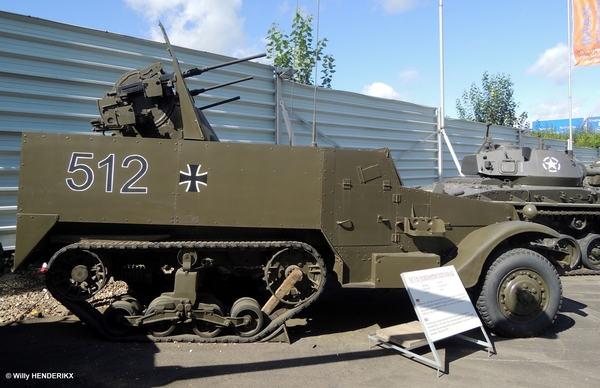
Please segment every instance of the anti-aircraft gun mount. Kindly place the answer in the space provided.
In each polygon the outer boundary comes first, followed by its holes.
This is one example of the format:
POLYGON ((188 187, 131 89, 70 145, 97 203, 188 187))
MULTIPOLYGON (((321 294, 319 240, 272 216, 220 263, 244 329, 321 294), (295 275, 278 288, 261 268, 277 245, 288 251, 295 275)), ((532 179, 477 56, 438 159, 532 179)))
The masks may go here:
POLYGON ((514 204, 461 198, 405 187, 388 149, 360 150, 219 142, 193 98, 185 83, 186 77, 206 70, 181 71, 165 33, 165 41, 173 59, 173 74, 165 74, 160 64, 124 75, 99 103, 101 118, 95 122, 95 131, 112 131, 115 136, 44 133, 24 133, 22 138, 16 248, 13 270, 33 260, 48 262, 46 276, 48 291, 73 313, 108 339, 138 338, 149 332, 152 339, 206 342, 248 342, 265 340, 285 331, 285 321, 314 302, 323 291, 327 279, 345 288, 402 289, 401 272, 454 265, 465 287, 472 291, 482 320, 495 333, 511 337, 536 336, 555 320, 562 302, 562 288, 557 270, 565 259, 552 256, 545 242, 559 238, 559 233, 546 225, 521 221, 514 204), (130 290, 103 313, 92 306, 90 300, 112 279, 126 282, 130 290))
POLYGON ((587 167, 573 156, 572 152, 553 151, 544 147, 541 138, 539 148, 521 147, 512 143, 495 143, 489 135, 490 124, 488 123, 484 142, 477 153, 463 157, 461 171, 468 177, 452 178, 441 184, 435 184, 424 189, 437 193, 443 193, 459 197, 473 198, 481 201, 511 204, 516 208, 522 220, 546 225, 560 233, 560 238, 545 241, 551 255, 565 255, 561 261, 565 272, 579 267, 582 261, 585 267, 592 270, 600 270, 600 203, 599 199, 600 177, 600 164, 587 167))
MULTIPOLYGON (((200 75, 209 71, 266 56, 266 53, 256 55, 211 66, 193 68, 182 72, 177 61, 173 56, 173 73, 165 73, 162 63, 158 62, 144 69, 130 71, 121 76, 110 91, 106 92, 104 97, 98 101, 99 119, 92 120, 93 130, 104 133, 108 131, 118 135, 173 139, 194 139, 208 141, 220 141, 202 111, 226 103, 238 100, 239 96, 234 97, 198 108, 194 105, 193 97, 208 91, 253 79, 253 77, 248 77, 206 88, 187 90, 184 79, 200 75)), ((169 40, 163 30, 165 40, 169 40)))

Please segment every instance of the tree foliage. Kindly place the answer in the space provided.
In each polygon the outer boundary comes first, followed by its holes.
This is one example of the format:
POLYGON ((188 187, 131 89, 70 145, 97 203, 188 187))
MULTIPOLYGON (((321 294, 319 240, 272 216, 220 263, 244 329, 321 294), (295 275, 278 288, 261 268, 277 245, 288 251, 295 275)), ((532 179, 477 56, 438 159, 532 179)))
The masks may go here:
MULTIPOLYGON (((586 128, 580 128, 573 130, 573 145, 579 147, 600 148, 600 133, 586 128)), ((569 139, 569 131, 563 132, 559 131, 554 128, 549 128, 542 131, 531 131, 530 134, 537 137, 554 139, 565 140, 569 139)))
POLYGON ((273 65, 282 68, 292 68, 294 72, 292 80, 303 84, 314 85, 313 73, 318 60, 321 62, 321 82, 320 86, 331 88, 331 83, 335 67, 333 56, 329 54, 323 55, 323 49, 326 47, 327 39, 323 38, 316 43, 316 47, 313 46, 313 30, 312 23, 313 19, 311 13, 304 16, 302 10, 297 10, 292 25, 292 31, 288 36, 284 30, 280 28, 278 23, 273 23, 271 28, 268 32, 267 41, 267 58, 273 60, 273 65))
POLYGON ((484 71, 480 88, 474 82, 470 89, 463 92, 462 98, 456 100, 456 108, 460 119, 481 122, 490 122, 496 125, 516 127, 523 129, 527 129, 529 125, 527 120, 528 116, 527 112, 523 112, 517 118, 516 113, 519 104, 514 101, 513 83, 508 75, 501 73, 490 76, 487 71, 484 71))

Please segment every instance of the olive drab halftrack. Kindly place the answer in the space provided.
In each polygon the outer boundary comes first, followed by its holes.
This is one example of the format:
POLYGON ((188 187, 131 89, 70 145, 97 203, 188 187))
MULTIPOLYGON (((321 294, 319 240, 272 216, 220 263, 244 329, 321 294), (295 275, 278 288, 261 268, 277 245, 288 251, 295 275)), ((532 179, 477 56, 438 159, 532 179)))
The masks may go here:
POLYGON ((550 254, 546 240, 559 238, 559 233, 544 225, 521 221, 515 206, 473 200, 404 187, 388 149, 366 151, 311 147, 297 147, 220 142, 200 109, 195 107, 193 97, 183 80, 212 68, 181 70, 167 39, 173 62, 173 73, 165 73, 160 64, 124 75, 99 103, 101 118, 92 124, 106 136, 66 134, 23 133, 14 269, 29 261, 47 262, 47 286, 51 294, 82 320, 109 339, 133 338, 142 335, 207 342, 225 341, 248 342, 268 339, 284 327, 285 321, 320 297, 327 280, 348 287, 380 289, 402 288, 401 272, 454 265, 466 287, 473 290, 482 319, 492 331, 510 337, 536 336, 555 320, 562 302, 562 288, 557 271, 565 257, 550 254), (101 312, 88 303, 111 279, 127 282, 130 292, 101 312))
POLYGON ((463 158, 461 170, 463 174, 472 176, 449 179, 442 184, 437 184, 424 188, 429 191, 476 199, 482 201, 510 204, 517 209, 520 219, 545 225, 555 230, 560 234, 560 238, 546 240, 549 249, 548 254, 563 254, 562 265, 563 270, 573 270, 583 265, 583 271, 592 272, 600 270, 600 162, 587 167, 574 157, 572 152, 563 152, 546 149, 540 139, 540 146, 536 149, 525 147, 510 143, 495 144, 489 133, 488 125, 485 141, 476 154, 468 155, 463 158))

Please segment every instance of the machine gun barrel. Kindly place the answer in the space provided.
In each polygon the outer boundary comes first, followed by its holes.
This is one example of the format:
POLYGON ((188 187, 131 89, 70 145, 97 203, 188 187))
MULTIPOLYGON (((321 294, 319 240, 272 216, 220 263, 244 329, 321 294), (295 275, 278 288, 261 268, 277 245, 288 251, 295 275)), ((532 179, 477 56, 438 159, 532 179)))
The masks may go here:
POLYGON ((213 107, 227 103, 241 99, 240 98, 240 96, 235 96, 237 97, 234 97, 224 100, 211 104, 198 108, 200 110, 208 109, 213 107))
POLYGON ((244 78, 225 83, 224 83, 206 88, 196 89, 190 90, 190 95, 192 96, 196 96, 207 91, 212 90, 223 87, 242 82, 253 79, 253 78, 254 77, 251 76, 244 78))
POLYGON ((240 59, 230 61, 215 65, 201 68, 193 68, 186 71, 182 73, 183 78, 188 78, 194 76, 199 75, 205 72, 219 68, 246 61, 258 58, 265 57, 267 53, 263 53, 240 59))

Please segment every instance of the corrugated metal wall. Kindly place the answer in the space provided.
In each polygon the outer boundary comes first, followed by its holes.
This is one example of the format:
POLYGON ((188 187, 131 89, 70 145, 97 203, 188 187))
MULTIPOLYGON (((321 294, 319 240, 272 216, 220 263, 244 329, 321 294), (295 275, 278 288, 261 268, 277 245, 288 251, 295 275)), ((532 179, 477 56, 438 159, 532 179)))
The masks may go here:
MULTIPOLYGON (((428 107, 395 100, 376 98, 354 93, 325 89, 317 89, 316 120, 319 133, 316 140, 319 146, 338 147, 356 149, 369 149, 386 147, 390 149, 406 185, 417 185, 430 183, 437 178, 437 137, 423 142, 425 138, 437 130, 437 108, 428 107), (413 148, 411 152, 404 153, 413 148)), ((284 83, 282 97, 292 124, 293 131, 297 144, 310 145, 312 138, 313 104, 314 88, 304 85, 284 83)), ((283 125, 282 144, 289 144, 289 138, 283 125)))
MULTIPOLYGON (((8 13, 0 12, 0 243, 8 250, 14 249, 20 142, 21 131, 34 131, 91 133, 90 120, 98 117, 96 102, 122 74, 130 70, 144 68, 160 60, 167 72, 171 71, 171 60, 163 44, 155 42, 8 13)), ((318 146, 369 149, 389 146, 406 186, 426 185, 438 180, 438 165, 437 108, 334 90, 318 89, 316 99, 317 142, 318 146)), ((284 109, 289 117, 296 144, 311 145, 314 98, 314 88, 285 81, 278 85, 271 66, 247 62, 215 70, 186 80, 190 89, 202 88, 253 75, 253 80, 204 93, 196 98, 196 106, 202 106, 238 95, 242 100, 203 111, 222 141, 274 144, 290 144, 283 116, 284 109)), ((476 151, 484 140, 485 124, 446 119, 445 128, 459 160, 465 155, 476 151)), ((176 53, 183 70, 198 66, 203 67, 233 60, 229 57, 177 47, 176 53)), ((496 141, 517 142, 516 129, 492 126, 491 134, 496 141)), ((457 176, 458 172, 445 143, 443 149, 443 178, 457 176)), ((574 154, 587 164, 597 158, 597 150, 576 149, 574 154)), ((546 141, 554 149, 565 149, 564 142, 546 141)), ((537 145, 537 139, 523 140, 526 145, 537 145)))

